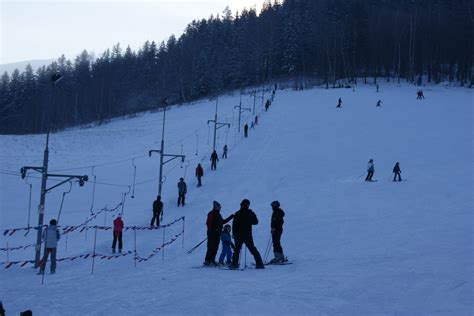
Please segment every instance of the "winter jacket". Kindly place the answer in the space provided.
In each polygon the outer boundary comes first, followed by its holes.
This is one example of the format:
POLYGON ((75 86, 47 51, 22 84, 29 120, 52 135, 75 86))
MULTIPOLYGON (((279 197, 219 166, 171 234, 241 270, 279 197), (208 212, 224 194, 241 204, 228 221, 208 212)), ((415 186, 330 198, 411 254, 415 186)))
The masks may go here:
POLYGON ((113 222, 114 228, 113 232, 116 233, 122 233, 122 232, 124 225, 123 221, 122 221, 121 217, 117 217, 113 222))
POLYGON ((279 231, 283 229, 284 218, 283 220, 283 218, 285 215, 284 211, 280 208, 277 208, 279 209, 273 211, 271 219, 271 228, 279 231))
POLYGON ((153 213, 158 214, 162 212, 163 206, 163 202, 162 204, 161 200, 155 200, 153 203, 153 213))
POLYGON ((57 248, 57 244, 60 239, 60 234, 58 228, 54 225, 49 225, 48 227, 44 229, 42 237, 43 237, 43 241, 45 244, 45 248, 57 248))
POLYGON ((196 177, 202 177, 204 174, 203 168, 200 166, 199 165, 196 169, 195 173, 196 175, 196 177))
POLYGON ((374 168, 374 164, 371 162, 369 162, 367 166, 367 171, 373 172, 375 171, 374 168))
POLYGON ((223 225, 230 221, 235 216, 233 215, 230 216, 224 220, 221 215, 220 211, 213 209, 208 213, 206 222, 208 237, 209 235, 216 236, 220 236, 220 235, 222 231, 223 225))
POLYGON ((210 160, 213 161, 219 161, 218 156, 216 152, 213 152, 210 157, 210 160))
POLYGON ((393 173, 400 173, 401 171, 399 165, 395 165, 393 169, 393 173))
POLYGON ((185 182, 183 181, 179 181, 177 187, 178 185, 178 189, 179 193, 187 193, 187 187, 185 182))
POLYGON ((247 237, 252 236, 252 225, 258 225, 258 220, 256 214, 252 210, 245 207, 243 207, 238 211, 236 212, 234 217, 233 224, 233 233, 236 238, 243 238, 247 237))
POLYGON ((220 237, 222 242, 223 247, 232 247, 232 249, 234 245, 232 241, 230 233, 223 230, 220 237))

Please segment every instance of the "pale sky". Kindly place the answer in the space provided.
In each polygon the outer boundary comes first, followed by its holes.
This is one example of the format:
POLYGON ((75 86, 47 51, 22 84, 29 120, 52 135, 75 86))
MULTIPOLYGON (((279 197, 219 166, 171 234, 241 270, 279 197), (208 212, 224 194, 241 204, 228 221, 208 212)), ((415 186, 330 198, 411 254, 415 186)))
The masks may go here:
POLYGON ((128 44, 133 50, 137 50, 147 39, 159 43, 174 33, 177 38, 183 32, 187 24, 194 19, 208 18, 211 14, 216 15, 222 13, 226 6, 230 7, 233 13, 244 8, 257 7, 258 13, 265 0, 143 0, 139 1, 109 0, 96 1, 88 0, 52 0, 48 1, 38 0, 0 0, 0 64, 39 59, 56 59, 62 54, 72 60, 84 49, 98 57, 106 49, 119 42, 124 50, 128 44))

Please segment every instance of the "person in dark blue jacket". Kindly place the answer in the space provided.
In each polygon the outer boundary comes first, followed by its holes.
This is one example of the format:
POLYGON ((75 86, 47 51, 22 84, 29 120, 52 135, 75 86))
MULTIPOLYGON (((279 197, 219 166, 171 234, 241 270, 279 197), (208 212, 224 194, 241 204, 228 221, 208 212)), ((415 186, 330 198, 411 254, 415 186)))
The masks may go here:
POLYGON ((232 254, 232 250, 234 247, 234 245, 232 241, 230 231, 231 233, 231 226, 227 224, 227 225, 224 226, 221 236, 222 246, 222 250, 221 254, 219 258, 219 264, 223 265, 224 263, 224 258, 226 258, 226 264, 229 265, 231 264, 232 254))

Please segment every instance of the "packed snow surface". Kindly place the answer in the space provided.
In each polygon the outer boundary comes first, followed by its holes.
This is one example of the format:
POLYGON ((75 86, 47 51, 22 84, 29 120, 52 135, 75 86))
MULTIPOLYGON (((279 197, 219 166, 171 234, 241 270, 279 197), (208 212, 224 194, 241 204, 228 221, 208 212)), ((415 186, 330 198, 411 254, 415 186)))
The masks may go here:
MULTIPOLYGON (((228 160, 219 160, 217 171, 211 171, 209 157, 212 147, 212 122, 208 128, 207 121, 214 119, 215 99, 171 108, 166 112, 165 153, 187 155, 183 164, 177 158, 164 166, 165 181, 163 185, 164 225, 185 215, 184 248, 182 236, 146 262, 135 263, 132 255, 106 260, 96 257, 92 274, 92 258, 59 261, 56 275, 49 275, 49 264, 43 281, 31 264, 0 269, 0 297, 9 316, 30 308, 36 315, 426 315, 473 315, 474 311, 473 121, 473 95, 470 89, 436 86, 424 87, 426 100, 416 100, 417 86, 382 84, 378 93, 373 85, 361 85, 354 89, 278 90, 269 111, 264 112, 261 99, 255 99, 259 123, 246 140, 237 130, 239 94, 219 96, 218 121, 232 124, 231 128, 220 127, 216 141, 219 155, 226 141, 229 148, 228 160), (214 268, 194 269, 203 263, 206 243, 190 254, 185 253, 206 237, 206 216, 215 199, 221 203, 224 218, 237 211, 242 198, 248 198, 260 222, 253 230, 256 245, 263 257, 270 237, 271 200, 279 200, 286 214, 282 242, 285 255, 295 264, 254 270, 252 256, 247 252, 248 269, 235 271, 214 268), (178 208, 176 204, 178 177, 184 177, 188 185, 187 206, 178 208), (374 158, 376 182, 364 182, 367 161, 374 158), (204 167, 203 187, 197 188, 194 169, 199 161, 204 167), (391 182, 392 167, 399 160, 404 182, 391 182), (339 96, 343 101, 342 108, 336 109, 339 96), (374 106, 379 98, 383 107, 374 106)), ((78 225, 106 206, 110 209, 119 204, 126 192, 123 214, 125 226, 148 226, 151 219, 151 206, 158 189, 159 156, 147 152, 160 146, 163 112, 142 113, 135 118, 119 119, 98 127, 72 129, 50 135, 50 172, 90 176, 84 188, 75 183, 65 198, 59 225, 78 225), (97 182, 93 200, 94 174, 97 182)), ((18 174, 21 166, 41 166, 46 135, 0 136, 1 230, 36 225, 41 175, 30 170, 27 181, 32 184, 31 216, 28 220, 29 186, 18 174)), ((58 245, 58 258, 72 257, 94 252, 94 229, 63 235, 58 245)), ((144 258, 164 242, 162 229, 136 231, 136 252, 144 258)), ((67 183, 46 194, 45 223, 58 216, 62 194, 70 189, 67 183)), ((19 231, 0 238, 0 248, 34 244, 36 232, 19 231)), ((34 259, 34 247, 24 250, 0 251, 1 262, 34 259)), ((97 230, 96 253, 111 255, 111 231, 97 230)), ((116 212, 102 212, 87 225, 111 225, 116 212)), ((135 251, 133 230, 124 233, 124 251, 135 251)), ((165 230, 165 242, 182 232, 182 221, 165 230)), ((253 93, 242 96, 242 106, 253 108, 253 93)), ((252 122, 252 113, 244 111, 241 125, 252 122)), ((48 187, 58 183, 50 179, 48 187)), ((242 266, 246 255, 242 252, 242 266)))

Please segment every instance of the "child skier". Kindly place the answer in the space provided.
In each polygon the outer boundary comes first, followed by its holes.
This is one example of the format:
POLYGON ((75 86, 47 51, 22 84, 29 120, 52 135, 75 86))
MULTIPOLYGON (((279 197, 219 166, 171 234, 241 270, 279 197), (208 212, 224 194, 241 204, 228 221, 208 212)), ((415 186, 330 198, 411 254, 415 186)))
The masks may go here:
POLYGON ((224 263, 224 259, 226 256, 226 264, 229 265, 231 264, 231 259, 233 254, 231 250, 235 247, 231 239, 231 226, 227 224, 227 225, 224 226, 221 236, 222 246, 222 250, 221 254, 219 258, 219 264, 223 265, 224 263))

